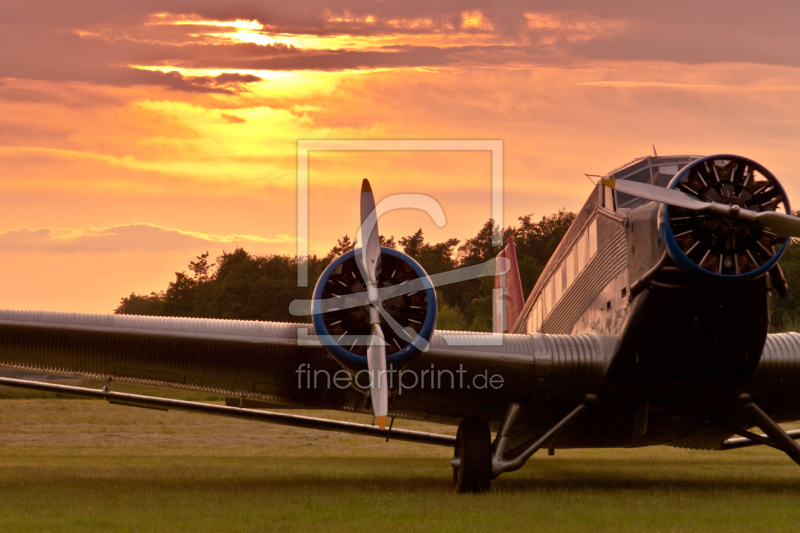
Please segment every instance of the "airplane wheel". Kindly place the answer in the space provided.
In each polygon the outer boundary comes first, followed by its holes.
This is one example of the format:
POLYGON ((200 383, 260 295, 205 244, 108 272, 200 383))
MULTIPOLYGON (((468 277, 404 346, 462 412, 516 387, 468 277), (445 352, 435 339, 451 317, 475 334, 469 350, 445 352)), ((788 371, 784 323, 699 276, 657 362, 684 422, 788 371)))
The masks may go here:
POLYGON ((454 467, 453 479, 455 492, 461 493, 472 492, 481 492, 489 489, 491 477, 492 451, 491 433, 487 422, 479 417, 468 417, 461 421, 458 427, 455 450, 455 457, 460 459, 458 467, 454 467))

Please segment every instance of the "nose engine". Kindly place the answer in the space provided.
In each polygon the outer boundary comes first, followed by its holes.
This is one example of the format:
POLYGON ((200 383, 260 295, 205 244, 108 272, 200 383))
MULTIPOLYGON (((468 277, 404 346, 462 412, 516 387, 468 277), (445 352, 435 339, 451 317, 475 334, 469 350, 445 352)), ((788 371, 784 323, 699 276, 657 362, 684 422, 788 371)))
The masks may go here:
POLYGON ((728 155, 718 155, 700 159, 686 166, 668 185, 668 189, 676 189, 702 202, 710 202, 730 206, 728 214, 710 210, 695 210, 672 205, 662 205, 659 217, 659 231, 669 254, 676 264, 685 271, 727 278, 752 278, 765 273, 775 265, 788 244, 789 238, 769 231, 755 220, 749 220, 736 215, 740 212, 753 212, 780 211, 791 214, 789 202, 784 190, 773 174, 761 165, 744 157, 728 155))

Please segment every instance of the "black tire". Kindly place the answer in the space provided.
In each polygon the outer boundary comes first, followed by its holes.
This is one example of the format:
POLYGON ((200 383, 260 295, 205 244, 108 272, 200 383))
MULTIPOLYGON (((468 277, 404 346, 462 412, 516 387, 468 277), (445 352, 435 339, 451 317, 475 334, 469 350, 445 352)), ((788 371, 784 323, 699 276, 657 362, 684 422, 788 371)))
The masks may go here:
POLYGON ((460 459, 459 467, 454 467, 453 479, 455 492, 462 493, 471 492, 475 493, 489 490, 491 478, 492 450, 491 433, 487 422, 479 417, 468 417, 461 421, 458 428, 455 450, 455 457, 460 459))

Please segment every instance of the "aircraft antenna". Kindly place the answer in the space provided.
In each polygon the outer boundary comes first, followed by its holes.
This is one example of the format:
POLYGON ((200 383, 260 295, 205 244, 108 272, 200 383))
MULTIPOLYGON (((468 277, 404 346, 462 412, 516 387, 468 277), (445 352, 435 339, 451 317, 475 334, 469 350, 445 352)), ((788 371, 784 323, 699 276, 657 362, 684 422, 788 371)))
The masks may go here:
POLYGON ((653 152, 655 157, 658 157, 655 146, 654 147, 654 143, 652 146, 653 148, 653 152))

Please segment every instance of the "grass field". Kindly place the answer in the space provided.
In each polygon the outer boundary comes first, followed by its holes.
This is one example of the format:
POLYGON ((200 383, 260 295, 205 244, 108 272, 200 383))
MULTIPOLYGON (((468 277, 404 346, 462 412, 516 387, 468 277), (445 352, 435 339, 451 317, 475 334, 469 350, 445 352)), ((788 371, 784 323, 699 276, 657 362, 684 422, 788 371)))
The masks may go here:
MULTIPOLYGON (((164 412, 109 405, 102 401, 53 399, 0 400, 0 531, 348 531, 456 531, 475 530, 568 532, 575 531, 794 531, 800 519, 800 468, 778 452, 762 447, 726 452, 702 452, 660 448, 630 450, 558 451, 554 457, 537 454, 522 471, 499 477, 488 495, 451 495, 450 449, 311 431, 176 412, 164 412)), ((398 422, 398 427, 448 429, 418 423, 398 422)))

